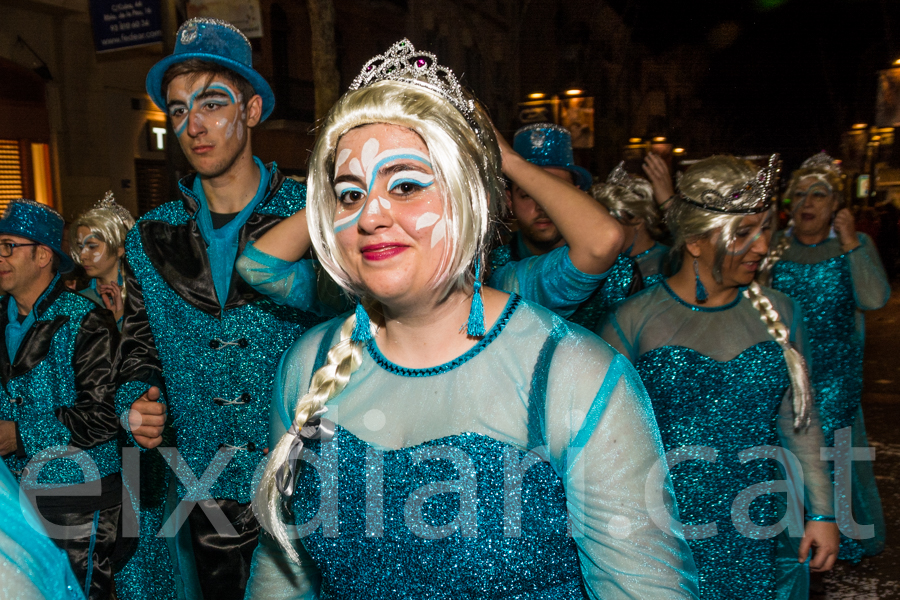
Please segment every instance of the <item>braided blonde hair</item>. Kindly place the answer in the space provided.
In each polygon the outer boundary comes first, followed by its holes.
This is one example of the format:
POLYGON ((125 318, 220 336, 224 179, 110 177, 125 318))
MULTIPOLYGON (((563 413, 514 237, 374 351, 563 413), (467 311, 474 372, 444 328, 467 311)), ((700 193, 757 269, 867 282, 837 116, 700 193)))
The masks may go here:
MULTIPOLYGON (((356 323, 355 313, 343 322, 340 331, 340 340, 329 350, 325 364, 314 373, 308 392, 298 400, 294 411, 292 429, 300 430, 306 422, 323 408, 327 402, 336 396, 346 387, 351 375, 361 365, 364 343, 351 341, 351 336, 356 323)), ((254 500, 254 509, 264 528, 276 539, 293 561, 298 562, 299 558, 289 538, 286 525, 281 517, 281 501, 282 497, 277 484, 277 470, 288 461, 294 434, 289 431, 283 435, 271 453, 254 500)))
MULTIPOLYGON (((782 349, 788 369, 792 390, 792 399, 794 418, 793 424, 795 429, 803 428, 809 425, 812 403, 813 399, 806 362, 802 355, 789 340, 790 334, 788 329, 781 320, 770 299, 765 296, 759 283, 753 281, 743 293, 760 313, 760 318, 766 326, 768 333, 779 345, 782 349)), ((799 318, 799 314, 794 317, 799 318)))
POLYGON ((772 271, 776 263, 779 261, 790 246, 792 241, 792 236, 785 232, 776 246, 772 248, 761 264, 755 280, 763 284, 770 285, 772 278, 772 271))

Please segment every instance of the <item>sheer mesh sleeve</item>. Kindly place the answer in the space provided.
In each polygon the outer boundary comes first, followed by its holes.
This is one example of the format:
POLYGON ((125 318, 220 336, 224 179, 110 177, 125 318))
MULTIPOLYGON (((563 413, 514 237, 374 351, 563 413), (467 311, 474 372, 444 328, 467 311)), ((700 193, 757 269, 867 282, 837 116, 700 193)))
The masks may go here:
POLYGON ((848 258, 857 306, 862 310, 873 310, 881 308, 887 303, 891 291, 889 282, 876 248, 868 234, 858 234, 861 246, 849 254, 848 258))
POLYGON ((257 291, 271 298, 274 302, 323 316, 334 316, 335 312, 319 301, 317 287, 317 274, 314 260, 301 260, 293 262, 283 260, 256 249, 254 243, 250 241, 236 263, 237 272, 257 291))
POLYGON ((583 579, 590 597, 608 600, 626 598, 695 598, 699 596, 694 565, 690 550, 680 533, 672 532, 660 515, 676 515, 672 487, 664 465, 662 444, 647 394, 634 369, 627 361, 595 338, 572 336, 557 348, 548 377, 545 433, 551 463, 563 479, 574 538, 578 546, 583 579), (609 368, 585 372, 585 365, 609 364, 609 368))
POLYGON ((606 273, 595 275, 583 273, 574 266, 569 257, 567 245, 543 255, 530 257, 521 261, 509 262, 495 271, 490 278, 489 286, 511 293, 515 293, 530 301, 534 302, 551 310, 564 317, 572 315, 580 304, 587 300, 606 277, 606 273))
POLYGON ((250 577, 245 594, 245 600, 317 600, 322 577, 314 562, 299 542, 295 542, 295 547, 300 557, 300 563, 293 563, 270 535, 263 532, 253 556, 250 577))

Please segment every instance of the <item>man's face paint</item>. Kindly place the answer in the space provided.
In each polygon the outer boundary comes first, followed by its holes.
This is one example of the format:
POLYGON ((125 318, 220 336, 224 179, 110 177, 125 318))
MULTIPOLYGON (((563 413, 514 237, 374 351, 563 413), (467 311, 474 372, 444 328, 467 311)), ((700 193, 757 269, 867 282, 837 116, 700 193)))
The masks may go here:
POLYGON ((247 137, 247 117, 245 100, 226 79, 216 76, 210 81, 206 76, 192 77, 184 75, 176 78, 170 83, 167 92, 167 106, 172 125, 184 152, 194 168, 202 175, 209 177, 221 174, 222 169, 229 167, 245 145, 247 137))

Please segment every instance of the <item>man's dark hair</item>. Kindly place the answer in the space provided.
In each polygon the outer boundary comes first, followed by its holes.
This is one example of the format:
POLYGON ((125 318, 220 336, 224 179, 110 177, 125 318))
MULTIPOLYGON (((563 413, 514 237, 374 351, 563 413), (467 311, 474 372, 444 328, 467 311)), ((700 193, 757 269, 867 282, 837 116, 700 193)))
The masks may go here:
POLYGON ((175 64, 168 69, 164 75, 161 84, 161 97, 166 98, 169 84, 176 78, 183 75, 191 76, 191 82, 206 75, 206 81, 204 87, 209 87, 214 77, 219 76, 233 84, 242 97, 242 105, 246 103, 256 92, 250 83, 243 77, 234 71, 220 64, 195 58, 175 64))

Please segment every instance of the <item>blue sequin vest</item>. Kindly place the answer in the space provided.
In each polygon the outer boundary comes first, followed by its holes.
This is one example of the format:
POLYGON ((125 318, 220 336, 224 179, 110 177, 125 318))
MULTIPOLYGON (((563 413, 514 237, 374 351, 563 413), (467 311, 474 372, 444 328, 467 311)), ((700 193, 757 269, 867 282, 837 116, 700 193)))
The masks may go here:
POLYGON ((771 494, 759 496, 733 521, 732 506, 741 491, 754 484, 783 478, 777 464, 768 460, 756 460, 741 464, 737 455, 748 447, 780 445, 775 420, 790 381, 782 350, 776 342, 768 341, 751 346, 730 361, 720 362, 685 347, 664 346, 642 354, 635 365, 650 396, 666 452, 687 446, 704 446, 716 450, 715 461, 687 460, 672 467, 671 472, 681 521, 689 526, 715 522, 718 532, 713 536, 689 541, 699 571, 701 596, 705 600, 732 599, 751 600, 775 598, 775 538, 755 540, 740 533, 776 523, 783 514, 784 498, 771 494))
POLYGON ((378 451, 338 425, 332 442, 313 441, 307 448, 319 456, 316 469, 303 462, 292 507, 296 524, 311 523, 314 530, 301 541, 322 572, 322 597, 347 599, 394 598, 455 598, 584 599, 576 547, 568 532, 565 494, 561 480, 547 463, 538 461, 523 474, 520 485, 511 484, 505 465, 527 463, 526 453, 481 434, 465 433, 398 450, 378 451))

